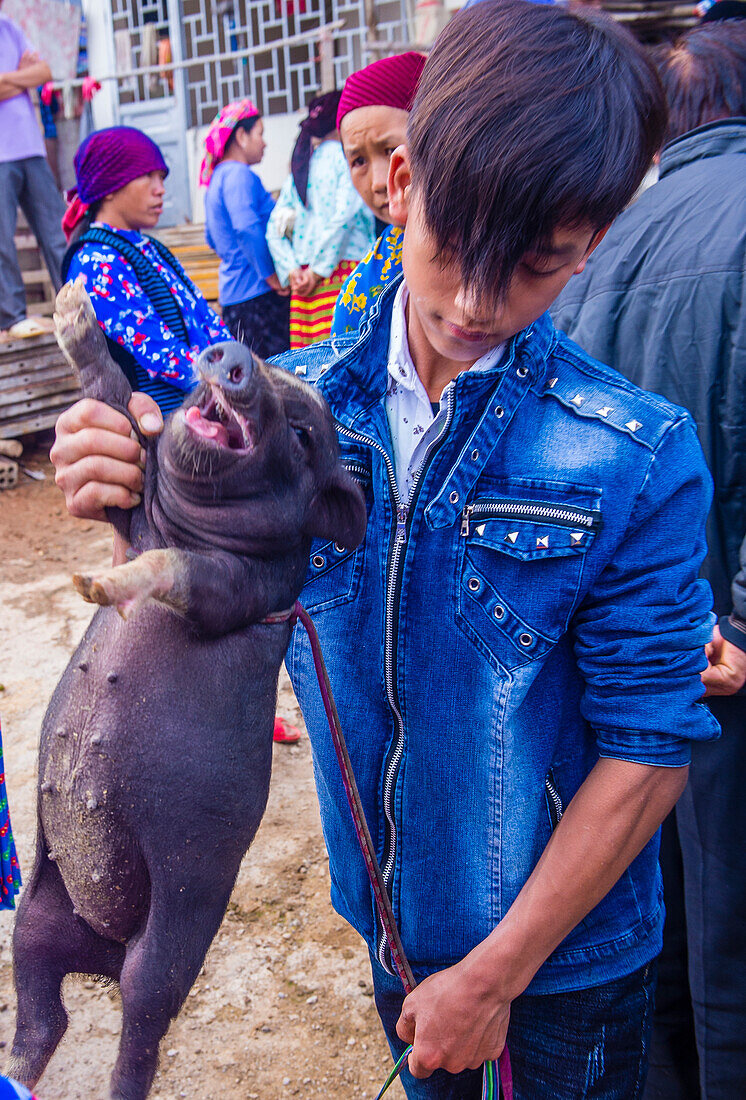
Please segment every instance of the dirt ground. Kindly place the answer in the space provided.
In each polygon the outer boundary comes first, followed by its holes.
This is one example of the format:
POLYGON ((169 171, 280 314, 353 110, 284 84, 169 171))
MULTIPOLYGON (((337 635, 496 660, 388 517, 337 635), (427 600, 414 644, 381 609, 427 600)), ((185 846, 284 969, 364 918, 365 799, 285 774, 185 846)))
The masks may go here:
MULTIPOLYGON (((151 1094, 166 1099, 214 1100, 225 1097, 275 1099, 293 1096, 354 1100, 375 1097, 392 1063, 375 1014, 366 951, 357 935, 332 911, 329 899, 329 875, 313 784, 310 748, 305 734, 298 746, 276 745, 269 806, 253 846, 243 862, 226 916, 182 1012, 161 1044, 161 1065, 151 1094)), ((105 563, 111 555, 107 528, 69 518, 43 448, 25 453, 23 463, 47 476, 39 482, 22 473, 19 487, 0 493, 0 705, 9 803, 22 872, 30 872, 34 842, 38 730, 49 697, 92 612, 69 583, 74 570, 105 563)), ((70 978, 64 992, 71 1026, 36 1090, 41 1100, 101 1100, 108 1095, 108 1077, 115 1060, 121 1018, 117 990, 70 978)), ((13 914, 0 911, 0 1067, 13 1039, 15 1009, 10 948, 13 914)), ((283 669, 278 708, 280 714, 302 727, 299 711, 283 669)), ((398 1081, 386 1095, 397 1100, 405 1096, 398 1081)))

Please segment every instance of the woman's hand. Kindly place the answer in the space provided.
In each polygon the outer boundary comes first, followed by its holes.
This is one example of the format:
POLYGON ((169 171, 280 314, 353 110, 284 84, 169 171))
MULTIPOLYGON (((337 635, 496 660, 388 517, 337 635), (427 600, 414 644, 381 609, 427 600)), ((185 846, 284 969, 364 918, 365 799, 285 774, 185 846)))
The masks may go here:
POLYGON ((309 268, 305 270, 308 277, 307 284, 306 295, 309 295, 313 293, 324 279, 324 276, 320 275, 309 268))
POLYGON ((281 296, 285 297, 290 294, 290 287, 283 287, 275 273, 266 278, 267 283, 272 290, 281 296))
MULTIPOLYGON (((56 439, 49 456, 56 469, 56 483, 63 491, 69 513, 79 518, 106 520, 105 507, 132 508, 141 500, 145 454, 134 434, 131 424, 125 416, 101 402, 83 398, 59 417, 56 427, 56 439)), ((128 407, 144 436, 157 436, 163 428, 163 419, 157 404, 146 394, 134 393, 128 407)))
POLYGON ((299 268, 291 272, 289 276, 289 282, 293 295, 301 296, 306 294, 306 281, 307 269, 299 268))

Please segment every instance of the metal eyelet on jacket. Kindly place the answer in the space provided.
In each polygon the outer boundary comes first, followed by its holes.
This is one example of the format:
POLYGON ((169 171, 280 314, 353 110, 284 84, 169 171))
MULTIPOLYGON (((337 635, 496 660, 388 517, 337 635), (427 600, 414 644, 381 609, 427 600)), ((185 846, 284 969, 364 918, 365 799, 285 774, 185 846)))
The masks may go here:
POLYGON ((502 620, 505 615, 505 608, 500 605, 496 605, 493 611, 494 617, 498 620, 502 620))
POLYGON ((315 567, 319 569, 324 567, 325 563, 325 558, 321 555, 316 554, 312 559, 312 563, 315 567))
POLYGON ((346 548, 339 544, 336 541, 333 545, 334 549, 337 553, 341 554, 346 552, 346 548))
POLYGON ((527 647, 533 644, 533 636, 525 632, 519 635, 519 641, 522 646, 527 647))
POLYGON ((454 504, 458 503, 459 499, 459 494, 455 491, 451 492, 449 499, 451 503, 454 504))
POLYGON ((502 418, 505 412, 504 407, 500 406, 497 406, 495 410, 495 414, 497 418, 502 418))
POLYGON ((476 577, 472 576, 468 582, 468 586, 471 591, 475 592, 479 590, 481 586, 480 580, 476 577))
POLYGON ((517 376, 522 379, 526 377, 529 372, 528 368, 524 366, 519 366, 516 371, 517 376))

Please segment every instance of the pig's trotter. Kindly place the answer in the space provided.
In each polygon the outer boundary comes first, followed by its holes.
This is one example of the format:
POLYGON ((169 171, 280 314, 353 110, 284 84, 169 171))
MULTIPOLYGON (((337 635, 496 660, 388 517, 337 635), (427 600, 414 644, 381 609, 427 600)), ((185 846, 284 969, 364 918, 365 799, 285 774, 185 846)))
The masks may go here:
POLYGON ((183 614, 186 609, 185 595, 187 583, 181 560, 182 552, 174 550, 152 550, 144 553, 132 561, 103 571, 94 575, 76 574, 73 578, 73 585, 86 601, 104 606, 115 606, 122 618, 129 619, 151 598, 183 614))
POLYGON ((75 574, 73 577, 73 584, 85 601, 91 603, 96 603, 103 606, 108 606, 110 602, 103 587, 90 575, 75 574))

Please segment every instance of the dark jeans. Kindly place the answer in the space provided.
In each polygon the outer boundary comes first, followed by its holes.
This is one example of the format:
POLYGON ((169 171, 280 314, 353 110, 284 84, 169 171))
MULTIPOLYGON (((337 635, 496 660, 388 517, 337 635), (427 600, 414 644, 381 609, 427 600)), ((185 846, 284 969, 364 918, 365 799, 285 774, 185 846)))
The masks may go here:
POLYGON ((245 344, 261 358, 266 359, 288 350, 290 345, 290 297, 284 297, 271 290, 266 293, 242 303, 224 306, 222 311, 224 320, 234 338, 245 344))
MULTIPOLYGON (((634 1100, 642 1095, 646 1072, 647 1050, 655 982, 654 963, 626 977, 591 989, 553 995, 519 997, 513 1004, 507 1042, 513 1070, 514 1100, 634 1100)), ((400 1077, 409 1100, 481 1100, 482 1071, 466 1071, 455 1076, 438 1070, 429 1078, 417 1081, 404 1069, 400 1077)), ((376 1003, 393 1056, 398 1057, 406 1047, 396 1034, 396 1026, 404 995, 398 979, 387 974, 375 960, 371 960, 376 1003)), ((382 1082, 387 1072, 382 1066, 382 1082)))
POLYGON ((0 329, 6 329, 26 317, 26 297, 14 241, 17 219, 17 209, 20 204, 43 254, 55 291, 61 287, 61 263, 66 247, 61 221, 65 207, 46 158, 40 156, 0 163, 0 329))
POLYGON ((721 740, 700 744, 693 742, 689 782, 673 814, 664 825, 661 850, 665 900, 667 915, 650 1054, 650 1072, 644 1100, 730 1100, 746 1096, 746 871, 743 860, 746 841, 746 696, 709 699, 709 705, 722 727, 721 740))

